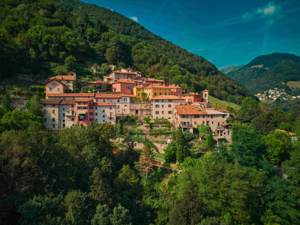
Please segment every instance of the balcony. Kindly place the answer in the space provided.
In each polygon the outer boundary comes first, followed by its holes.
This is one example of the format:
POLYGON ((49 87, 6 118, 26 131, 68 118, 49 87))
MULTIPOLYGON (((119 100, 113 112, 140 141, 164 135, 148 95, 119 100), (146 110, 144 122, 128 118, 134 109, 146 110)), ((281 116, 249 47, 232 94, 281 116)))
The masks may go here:
POLYGON ((219 126, 215 129, 217 130, 224 131, 224 127, 220 126, 219 126))

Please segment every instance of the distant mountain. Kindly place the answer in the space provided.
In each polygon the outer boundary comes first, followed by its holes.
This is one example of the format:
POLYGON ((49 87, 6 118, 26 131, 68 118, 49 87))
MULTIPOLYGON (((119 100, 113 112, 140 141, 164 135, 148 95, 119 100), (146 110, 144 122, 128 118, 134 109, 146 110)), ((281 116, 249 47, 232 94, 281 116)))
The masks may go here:
POLYGON ((230 72, 235 71, 243 67, 244 66, 246 65, 233 66, 235 65, 231 65, 220 69, 219 70, 223 73, 228 74, 230 72))
POLYGON ((253 93, 255 93, 270 89, 271 88, 283 88, 288 89, 289 87, 285 84, 289 81, 300 81, 300 57, 292 54, 282 53, 272 53, 274 54, 260 56, 251 61, 250 63, 238 70, 230 72, 227 75, 238 81, 240 83, 253 93))

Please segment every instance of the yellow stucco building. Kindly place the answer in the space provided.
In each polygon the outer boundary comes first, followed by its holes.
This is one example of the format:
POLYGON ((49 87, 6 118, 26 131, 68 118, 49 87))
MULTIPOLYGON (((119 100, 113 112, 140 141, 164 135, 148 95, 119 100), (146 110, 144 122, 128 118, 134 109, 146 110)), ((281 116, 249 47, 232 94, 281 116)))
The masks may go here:
POLYGON ((133 89, 133 93, 136 97, 138 99, 142 99, 142 93, 144 93, 144 89, 140 86, 135 86, 133 89))
POLYGON ((144 88, 144 91, 147 95, 150 100, 155 97, 157 96, 164 95, 176 95, 176 93, 172 92, 171 88, 167 87, 169 86, 157 85, 151 85, 144 88))

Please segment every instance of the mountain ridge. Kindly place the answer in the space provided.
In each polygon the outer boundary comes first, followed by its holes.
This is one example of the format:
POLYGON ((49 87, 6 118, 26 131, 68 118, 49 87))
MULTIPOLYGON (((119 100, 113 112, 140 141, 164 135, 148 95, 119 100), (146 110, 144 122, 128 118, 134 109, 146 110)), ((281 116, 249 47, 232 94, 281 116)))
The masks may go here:
POLYGON ((228 74, 230 72, 235 71, 245 66, 244 63, 243 65, 233 66, 235 65, 230 65, 226 67, 218 69, 221 70, 219 71, 225 74, 228 74))
POLYGON ((227 73, 229 74, 227 75, 236 80, 246 87, 250 91, 253 93, 264 91, 273 88, 284 88, 289 90, 289 87, 285 84, 289 81, 300 81, 300 57, 296 55, 287 53, 274 53, 267 55, 262 55, 257 57, 251 61, 246 65, 238 70, 227 73))

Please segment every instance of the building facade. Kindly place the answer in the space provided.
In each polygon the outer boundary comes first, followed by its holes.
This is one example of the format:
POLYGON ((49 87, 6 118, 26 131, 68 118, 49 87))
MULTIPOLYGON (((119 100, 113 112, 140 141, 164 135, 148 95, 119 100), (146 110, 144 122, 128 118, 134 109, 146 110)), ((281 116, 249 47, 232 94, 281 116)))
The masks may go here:
POLYGON ((44 99, 40 101, 40 102, 43 115, 43 122, 46 127, 47 130, 56 131, 57 131, 61 128, 60 125, 60 118, 59 105, 61 101, 60 99, 44 99))
POLYGON ((133 95, 133 88, 135 87, 135 83, 131 80, 127 79, 121 79, 112 84, 112 86, 113 92, 117 93, 133 95))
POLYGON ((161 95, 163 96, 157 96, 153 98, 152 98, 151 102, 152 106, 152 117, 153 119, 164 118, 171 120, 173 117, 173 108, 175 108, 175 106, 185 103, 185 99, 182 98, 177 96, 161 95))

